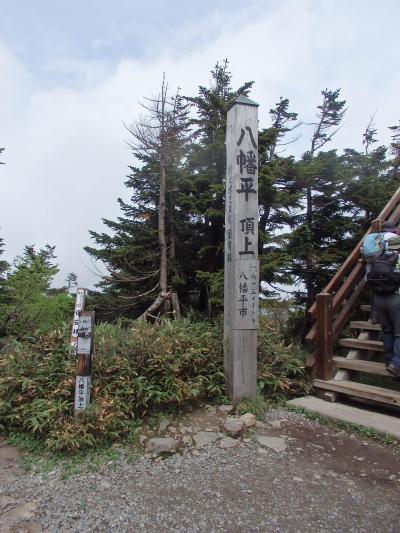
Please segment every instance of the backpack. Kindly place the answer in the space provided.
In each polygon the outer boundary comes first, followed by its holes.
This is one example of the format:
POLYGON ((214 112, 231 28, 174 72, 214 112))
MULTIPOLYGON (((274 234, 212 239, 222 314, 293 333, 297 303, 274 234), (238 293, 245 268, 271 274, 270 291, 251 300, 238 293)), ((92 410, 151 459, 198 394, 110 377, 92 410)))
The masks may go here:
POLYGON ((389 295, 394 293, 400 286, 400 269, 397 264, 400 255, 396 252, 392 253, 384 253, 374 259, 371 265, 370 271, 367 274, 367 282, 374 294, 385 295, 389 295))
POLYGON ((363 258, 367 263, 371 263, 385 251, 385 242, 383 233, 371 233, 365 237, 362 246, 361 251, 363 258))
POLYGON ((400 249, 400 237, 399 235, 397 236, 390 237, 387 241, 387 250, 390 251, 396 251, 400 249))

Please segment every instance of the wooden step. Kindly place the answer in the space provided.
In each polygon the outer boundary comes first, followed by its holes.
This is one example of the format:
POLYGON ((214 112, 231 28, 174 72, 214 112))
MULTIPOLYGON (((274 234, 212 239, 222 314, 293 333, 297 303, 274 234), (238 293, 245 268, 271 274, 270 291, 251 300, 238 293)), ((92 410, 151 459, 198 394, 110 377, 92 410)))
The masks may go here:
POLYGON ((382 403, 396 406, 400 406, 400 392, 393 390, 349 381, 333 380, 326 381, 318 380, 314 380, 314 386, 318 389, 333 391, 382 403))
POLYGON ((364 305, 360 305, 360 307, 361 311, 370 312, 371 310, 371 305, 370 305, 362 304, 364 305))
POLYGON ((379 341, 367 340, 362 340, 354 338, 339 339, 339 346, 356 349, 369 350, 383 352, 383 342, 379 341))
POLYGON ((358 329, 372 331, 381 331, 381 327, 380 324, 375 324, 371 322, 367 321, 351 321, 350 324, 350 328, 353 329, 358 329))
POLYGON ((375 362, 363 360, 351 360, 344 357, 338 357, 334 356, 333 359, 334 366, 338 368, 352 370, 372 374, 393 377, 386 369, 384 363, 375 362))
POLYGON ((297 398, 289 401, 285 404, 289 407, 301 408, 307 411, 319 414, 337 421, 364 426, 364 427, 373 429, 380 434, 384 435, 389 434, 400 441, 400 417, 389 415, 339 403, 332 403, 310 396, 301 398, 297 398))

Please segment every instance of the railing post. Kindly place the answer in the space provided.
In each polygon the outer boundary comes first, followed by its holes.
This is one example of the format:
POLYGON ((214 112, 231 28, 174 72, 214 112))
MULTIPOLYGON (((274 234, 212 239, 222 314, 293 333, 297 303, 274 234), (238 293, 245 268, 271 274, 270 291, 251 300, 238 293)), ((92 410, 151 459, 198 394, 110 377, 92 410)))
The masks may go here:
POLYGON ((330 293, 321 293, 317 295, 316 306, 316 363, 315 374, 317 379, 328 380, 332 378, 333 374, 333 319, 332 296, 330 293))
POLYGON ((371 232, 374 233, 380 232, 381 230, 382 221, 379 218, 374 220, 371 223, 371 232))

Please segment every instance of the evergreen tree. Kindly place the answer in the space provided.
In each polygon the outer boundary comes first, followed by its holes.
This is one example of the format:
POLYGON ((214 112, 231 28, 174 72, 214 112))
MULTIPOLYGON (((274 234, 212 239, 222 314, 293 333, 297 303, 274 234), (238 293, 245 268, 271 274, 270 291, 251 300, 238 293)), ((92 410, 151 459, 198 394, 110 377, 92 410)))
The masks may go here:
POLYGON ((22 255, 14 260, 13 266, 4 283, 4 296, 0 305, 0 335, 13 335, 19 337, 32 335, 36 331, 44 332, 60 326, 61 321, 69 319, 71 311, 71 302, 65 293, 54 297, 48 295, 51 283, 59 268, 53 263, 55 246, 47 245, 37 252, 34 246, 26 246, 22 255))
POLYGON ((259 249, 261 278, 269 283, 290 283, 291 279, 286 267, 290 257, 282 252, 282 244, 284 236, 280 231, 288 226, 292 226, 296 211, 300 208, 300 192, 298 184, 297 167, 293 156, 282 156, 278 151, 279 146, 289 144, 297 140, 296 138, 286 142, 285 135, 293 131, 298 125, 297 114, 289 110, 289 100, 281 97, 279 102, 270 111, 272 125, 259 133, 259 229, 259 249))
POLYGON ((115 311, 127 312, 132 316, 143 314, 151 316, 162 309, 165 311, 168 299, 178 312, 177 300, 173 297, 180 279, 176 228, 181 215, 177 206, 177 182, 185 155, 189 129, 187 105, 179 94, 174 97, 168 96, 167 85, 163 79, 160 95, 155 98, 147 99, 145 107, 149 116, 136 121, 129 129, 133 139, 130 143, 134 156, 143 164, 141 168, 132 167, 126 186, 133 191, 129 204, 118 199, 124 216, 115 221, 103 220, 106 226, 114 232, 114 236, 90 232, 93 239, 100 248, 86 247, 85 249, 95 258, 104 262, 110 273, 99 284, 114 301, 115 311))
MULTIPOLYGON (((8 271, 9 267, 10 266, 8 262, 3 260, 0 260, 0 303, 1 303, 4 297, 4 285, 6 272, 8 271)), ((3 238, 0 237, 0 257, 4 252, 4 242, 3 238)))
POLYGON ((377 142, 376 136, 377 134, 377 129, 376 129, 373 121, 375 114, 371 117, 371 118, 362 137, 362 141, 364 146, 365 146, 365 155, 368 156, 370 146, 375 143, 377 142))
MULTIPOLYGON (((130 203, 119 200, 123 216, 116 221, 102 220, 112 234, 90 232, 97 246, 85 248, 94 258, 103 261, 110 272, 99 284, 104 293, 96 297, 101 306, 113 308, 114 312, 136 317, 147 311, 152 315, 166 294, 177 293, 181 304, 186 308, 192 307, 207 310, 211 295, 210 287, 215 279, 209 280, 209 276, 223 276, 225 145, 226 111, 238 94, 247 94, 250 84, 246 84, 235 91, 231 90, 227 61, 212 70, 212 83, 210 88, 200 87, 198 97, 184 99, 179 96, 168 100, 168 130, 162 140, 158 138, 156 145, 148 146, 148 125, 153 133, 160 134, 159 126, 141 121, 130 128, 134 140, 132 146, 135 156, 142 164, 140 168, 132 167, 126 185, 132 193, 130 203), (160 204, 160 177, 163 173, 160 168, 160 160, 165 162, 165 207, 160 204), (197 116, 188 124, 187 103, 197 112, 197 116), (188 145, 188 125, 194 130, 194 137, 188 145), (160 239, 160 225, 164 220, 162 232, 165 236, 165 245, 160 239)), ((147 110, 151 113, 151 104, 147 110)))
POLYGON ((391 137, 392 141, 390 145, 390 153, 392 157, 392 173, 394 178, 399 185, 400 181, 400 120, 399 124, 389 127, 392 133, 391 137))
MULTIPOLYGON (((327 210, 331 215, 335 206, 343 213, 337 193, 338 183, 332 183, 332 179, 338 178, 337 172, 332 172, 332 154, 327 156, 321 156, 318 161, 314 161, 316 154, 326 143, 330 142, 338 130, 346 110, 345 106, 346 102, 339 99, 340 89, 333 91, 326 89, 322 91, 322 102, 317 108, 317 121, 310 124, 314 127, 311 143, 310 150, 305 153, 299 163, 299 172, 300 182, 304 189, 305 195, 305 212, 304 221, 300 224, 294 237, 300 232, 304 240, 304 248, 300 251, 303 258, 301 262, 302 266, 296 273, 305 285, 306 293, 306 310, 310 308, 315 299, 317 286, 316 281, 319 275, 321 254, 319 248, 320 236, 327 233, 317 224, 321 222, 325 225, 329 221, 318 213, 319 208, 322 214, 327 210), (304 250, 307 250, 307 255, 304 255, 304 250), (329 208, 324 208, 325 203, 329 208)), ((309 324, 307 323, 304 328, 307 329, 309 324)))
POLYGON ((67 285, 67 293, 69 293, 72 288, 77 287, 77 276, 75 273, 71 272, 72 273, 69 273, 65 281, 66 281, 67 285))
POLYGON ((378 217, 379 213, 395 191, 397 187, 392 175, 388 172, 387 149, 385 146, 378 146, 377 148, 367 153, 362 153, 352 149, 345 149, 341 159, 341 169, 342 174, 347 176, 347 187, 342 193, 352 207, 352 220, 355 226, 354 240, 354 244, 368 228, 372 220, 378 217))
POLYGON ((198 96, 186 98, 198 116, 191 122, 196 129, 194 137, 197 142, 192 144, 188 156, 186 167, 186 178, 180 182, 182 187, 180 199, 193 218, 191 228, 195 238, 193 242, 197 275, 193 287, 198 295, 198 305, 201 311, 212 312, 212 302, 221 304, 223 299, 221 292, 223 285, 224 243, 224 211, 226 160, 226 149, 225 144, 227 111, 235 99, 240 95, 248 96, 253 82, 246 82, 236 90, 232 88, 228 59, 221 63, 217 63, 211 73, 211 83, 209 87, 199 86, 198 96))

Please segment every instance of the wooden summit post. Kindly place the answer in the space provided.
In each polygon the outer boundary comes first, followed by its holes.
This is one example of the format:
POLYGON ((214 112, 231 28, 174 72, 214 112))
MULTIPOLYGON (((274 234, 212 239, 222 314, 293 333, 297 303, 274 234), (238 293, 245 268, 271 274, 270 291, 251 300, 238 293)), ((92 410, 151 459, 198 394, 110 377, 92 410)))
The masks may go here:
POLYGON ((243 398, 254 398, 256 393, 257 367, 257 333, 259 317, 259 272, 258 249, 258 152, 257 148, 258 132, 258 104, 244 96, 238 96, 227 113, 227 131, 226 135, 227 161, 225 212, 225 260, 224 283, 224 368, 228 395, 235 404, 243 398))

